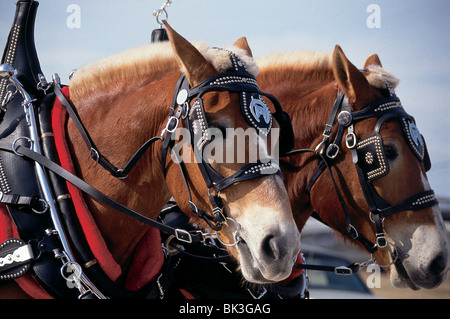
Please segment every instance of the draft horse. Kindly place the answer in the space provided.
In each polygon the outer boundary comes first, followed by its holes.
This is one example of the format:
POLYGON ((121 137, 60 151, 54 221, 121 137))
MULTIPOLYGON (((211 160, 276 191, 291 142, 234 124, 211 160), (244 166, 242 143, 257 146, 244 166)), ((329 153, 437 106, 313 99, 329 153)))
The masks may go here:
MULTIPOLYGON (((230 252, 240 263, 244 277, 251 282, 268 282, 277 281, 288 276, 294 259, 299 251, 299 236, 292 217, 286 192, 280 175, 259 173, 256 179, 241 178, 244 173, 262 163, 249 163, 245 165, 238 163, 216 163, 210 164, 184 163, 185 173, 168 157, 164 175, 157 163, 161 163, 161 150, 156 147, 151 149, 147 158, 143 158, 140 166, 135 168, 125 180, 119 180, 112 177, 94 162, 81 160, 88 155, 75 126, 69 122, 69 137, 81 176, 90 184, 138 211, 145 211, 152 218, 156 218, 172 193, 183 212, 192 212, 192 206, 195 202, 194 211, 211 211, 215 204, 211 202, 211 192, 217 191, 218 200, 223 206, 223 214, 234 221, 226 224, 220 232, 226 242, 231 244, 239 240, 239 245, 230 246, 230 252), (217 176, 229 176, 227 182, 217 180, 217 176), (188 176, 188 188, 182 181, 188 176), (216 184, 226 185, 222 189, 216 188, 216 184), (205 183, 204 178, 211 179, 211 183, 205 183)), ((123 163, 132 150, 137 149, 148 136, 154 136, 165 129, 168 111, 166 102, 172 99, 172 88, 180 76, 178 61, 193 91, 206 86, 207 94, 196 100, 188 111, 194 113, 196 105, 202 104, 208 125, 218 127, 226 122, 229 127, 251 128, 241 112, 238 90, 230 93, 230 86, 212 86, 228 76, 236 76, 238 84, 240 73, 233 74, 236 59, 243 63, 246 69, 251 70, 253 61, 245 58, 245 54, 237 49, 235 53, 207 47, 199 50, 180 36, 166 24, 175 55, 167 51, 168 44, 151 45, 151 52, 137 53, 138 61, 127 61, 129 55, 113 58, 96 66, 88 66, 75 74, 71 83, 71 98, 83 120, 94 138, 99 139, 98 148, 118 163, 123 163), (117 65, 127 62, 127 67, 118 70, 107 64, 117 58, 117 65), (128 141, 117 145, 112 141, 128 141), (106 73, 100 73, 106 64, 106 73)), ((93 208, 93 214, 103 235, 108 239, 114 257, 123 264, 130 256, 132 249, 146 231, 147 227, 133 220, 124 220, 120 216, 121 232, 117 233, 117 221, 112 217, 108 208, 93 201, 88 201, 93 208)), ((194 213, 193 222, 206 224, 194 213)), ((235 149, 236 153, 244 150, 235 149)))
POLYGON ((257 78, 262 88, 270 91, 277 97, 291 117, 295 135, 295 147, 299 150, 289 153, 282 161, 283 173, 295 219, 300 231, 313 211, 328 225, 372 254, 380 265, 388 265, 391 282, 394 286, 415 289, 436 287, 445 280, 446 276, 449 251, 448 238, 438 203, 426 177, 426 172, 431 165, 423 136, 419 133, 413 117, 406 113, 394 90, 398 80, 383 68, 377 54, 368 57, 361 71, 349 61, 340 47, 336 46, 333 53, 301 52, 280 53, 259 59, 260 72, 257 78))
MULTIPOLYGON (((1 147, 3 161, 10 156, 17 162, 35 161, 38 174, 44 167, 89 194, 85 199, 98 233, 104 240, 109 255, 117 264, 111 276, 113 281, 122 282, 140 242, 150 230, 148 224, 163 230, 171 230, 174 237, 185 244, 218 238, 227 245, 230 253, 239 262, 242 273, 246 280, 257 283, 276 282, 288 277, 300 249, 300 237, 292 215, 286 190, 278 166, 269 158, 244 163, 232 162, 222 163, 203 160, 184 162, 173 156, 171 149, 176 146, 174 135, 177 129, 184 128, 191 132, 190 157, 197 159, 203 145, 208 143, 205 128, 223 123, 232 128, 257 128, 250 133, 256 136, 258 128, 245 111, 247 106, 242 104, 243 97, 261 100, 264 95, 279 107, 270 123, 277 127, 277 117, 281 110, 274 97, 259 90, 253 73, 256 68, 254 61, 241 49, 222 50, 201 44, 196 47, 182 37, 166 24, 170 42, 117 55, 79 69, 71 80, 70 89, 61 90, 56 76, 51 87, 43 84, 45 79, 40 78, 41 91, 53 90, 71 117, 65 126, 68 139, 67 144, 73 159, 73 169, 79 177, 64 170, 40 154, 38 136, 14 138, 14 133, 3 131, 1 147), (172 194, 181 208, 199 227, 193 231, 174 229, 154 221, 172 194), (119 214, 115 210, 127 213, 135 218, 119 214), (155 146, 161 139, 162 147, 155 146)), ((26 116, 17 117, 13 125, 27 122, 29 127, 34 127, 34 101, 19 82, 34 77, 17 76, 14 69, 7 65, 1 65, 1 79, 14 83, 22 95, 26 116)), ((0 283, 1 297, 26 297, 8 281, 0 283)), ((59 236, 62 242, 62 232, 48 230, 36 249, 44 249, 41 244, 50 244, 46 237, 59 236)), ((44 191, 44 198, 36 202, 45 206, 39 213, 45 214, 52 205, 44 191)), ((4 123, 12 112, 6 99, 4 123)), ((80 266, 83 270, 101 261, 96 259, 80 266)), ((59 258, 64 259, 71 253, 68 248, 63 254, 58 248, 59 258)), ((17 4, 36 6, 31 0, 17 4)), ((18 27, 17 36, 19 42, 24 41, 18 27)), ((159 238, 155 250, 162 254, 159 238)), ((70 200, 72 196, 63 196, 57 200, 70 200)), ((52 135, 44 132, 40 138, 45 139, 52 135)), ((38 257, 49 252, 40 250, 38 257)), ((249 142, 244 145, 247 150, 251 147, 249 142)), ((39 182, 46 177, 39 174, 39 182)), ((2 202, 12 206, 17 203, 2 202)))

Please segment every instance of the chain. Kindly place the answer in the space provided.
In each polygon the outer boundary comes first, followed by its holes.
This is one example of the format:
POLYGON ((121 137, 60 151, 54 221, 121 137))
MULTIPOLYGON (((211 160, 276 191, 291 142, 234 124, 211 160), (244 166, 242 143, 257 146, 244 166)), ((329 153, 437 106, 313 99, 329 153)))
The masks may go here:
POLYGON ((172 0, 167 0, 161 7, 160 9, 154 11, 153 14, 156 18, 157 23, 159 24, 159 28, 163 28, 163 25, 159 19, 159 18, 163 13, 165 16, 166 21, 168 18, 168 14, 166 10, 166 8, 170 6, 172 2, 172 0))

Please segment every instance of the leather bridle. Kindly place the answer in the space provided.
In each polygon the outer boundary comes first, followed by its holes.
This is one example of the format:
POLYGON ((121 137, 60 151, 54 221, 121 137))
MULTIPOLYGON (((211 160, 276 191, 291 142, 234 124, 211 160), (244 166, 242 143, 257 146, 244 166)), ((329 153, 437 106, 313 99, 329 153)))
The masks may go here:
POLYGON ((357 240, 372 254, 379 248, 387 247, 388 242, 384 233, 383 224, 384 218, 403 211, 415 211, 424 209, 439 204, 432 189, 420 192, 396 204, 391 204, 380 196, 373 186, 372 181, 389 173, 389 163, 386 156, 380 131, 382 125, 386 120, 395 118, 400 120, 408 144, 419 161, 424 163, 426 172, 432 167, 425 142, 415 126, 414 119, 405 111, 391 86, 386 82, 389 93, 389 97, 374 102, 359 111, 351 112, 348 100, 340 90, 333 106, 332 111, 323 133, 323 138, 315 150, 295 150, 283 155, 288 156, 306 152, 315 152, 319 159, 319 164, 308 185, 309 192, 315 183, 324 171, 328 169, 335 189, 347 221, 347 232, 351 238, 357 240), (375 225, 376 244, 372 243, 361 234, 357 230, 352 224, 348 208, 333 176, 330 166, 338 155, 341 143, 346 129, 345 146, 351 150, 352 160, 355 165, 359 181, 369 208, 369 216, 375 225), (378 118, 374 131, 374 135, 360 140, 354 130, 355 123, 369 118, 378 118), (334 139, 330 144, 330 140, 336 120, 338 128, 334 139))
POLYGON ((181 120, 184 120, 185 127, 190 133, 190 143, 197 163, 207 188, 209 200, 213 211, 209 214, 202 210, 193 202, 185 166, 181 159, 177 160, 189 197, 189 206, 194 213, 201 218, 214 230, 220 230, 222 225, 226 220, 223 210, 223 204, 220 197, 220 192, 237 183, 273 174, 281 174, 278 163, 271 158, 259 160, 246 164, 230 176, 225 177, 214 169, 208 161, 202 156, 204 148, 211 140, 208 122, 206 117, 203 97, 206 93, 214 91, 226 91, 240 94, 241 110, 243 116, 257 131, 269 134, 272 124, 272 116, 260 95, 268 98, 273 104, 275 108, 274 116, 282 112, 281 106, 275 97, 259 90, 255 77, 248 72, 244 65, 234 53, 229 52, 233 67, 232 71, 213 75, 191 89, 187 79, 184 74, 179 78, 165 131, 165 135, 162 150, 162 165, 164 173, 167 154, 174 145, 173 136, 181 120), (270 119, 265 127, 261 127, 251 113, 248 105, 243 105, 249 95, 256 98, 260 104, 266 107, 270 119))

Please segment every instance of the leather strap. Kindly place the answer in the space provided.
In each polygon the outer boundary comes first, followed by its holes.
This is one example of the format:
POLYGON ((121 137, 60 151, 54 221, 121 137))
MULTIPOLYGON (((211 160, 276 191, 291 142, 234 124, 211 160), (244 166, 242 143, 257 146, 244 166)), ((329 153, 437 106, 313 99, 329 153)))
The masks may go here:
POLYGON ((56 96, 67 111, 77 128, 90 152, 91 157, 115 177, 121 178, 125 178, 151 145, 155 142, 164 139, 160 136, 156 136, 149 139, 140 147, 123 168, 118 168, 111 164, 109 160, 103 156, 93 142, 92 139, 81 121, 78 114, 71 104, 66 98, 55 80, 53 87, 56 96))
POLYGON ((34 195, 33 197, 20 195, 16 194, 5 194, 2 192, 0 192, 0 202, 2 203, 16 205, 24 205, 31 206, 32 202, 33 202, 38 199, 34 195))
POLYGON ((294 268, 300 269, 311 270, 317 270, 324 271, 333 272, 337 275, 350 275, 359 271, 360 267, 360 263, 352 263, 352 264, 345 266, 327 266, 323 265, 301 264, 294 264, 294 268))
MULTIPOLYGON (((23 146, 16 146, 15 152, 38 163, 61 177, 92 197, 116 210, 145 224, 156 228, 168 234, 173 235, 179 240, 190 243, 191 242, 201 242, 204 240, 203 233, 199 231, 188 232, 182 229, 177 229, 160 223, 133 210, 125 206, 106 195, 55 163, 43 156, 23 146)), ((0 149, 10 152, 14 152, 11 144, 6 142, 0 141, 0 149)))

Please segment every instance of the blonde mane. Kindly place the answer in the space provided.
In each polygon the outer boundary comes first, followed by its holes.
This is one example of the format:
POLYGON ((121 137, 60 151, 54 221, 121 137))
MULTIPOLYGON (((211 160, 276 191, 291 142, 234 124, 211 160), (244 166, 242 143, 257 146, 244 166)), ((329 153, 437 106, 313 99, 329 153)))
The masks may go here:
MULTIPOLYGON (((75 101, 97 91, 109 90, 119 83, 124 83, 129 82, 131 85, 139 79, 157 80, 169 71, 178 70, 179 66, 175 57, 172 47, 169 42, 163 42, 150 44, 138 47, 110 56, 89 64, 77 70, 70 81, 71 99, 75 101)), ((211 47, 204 43, 193 44, 202 54, 215 68, 219 72, 224 72, 230 69, 232 66, 228 51, 211 47)), ((249 72, 255 75, 258 73, 258 67, 252 58, 246 55, 244 50, 233 46, 226 49, 233 52, 239 57, 246 67, 249 72)), ((181 68, 181 72, 185 71, 181 68)))
POLYGON ((271 81, 274 85, 282 79, 286 79, 297 82, 305 80, 311 80, 315 79, 322 80, 326 80, 332 78, 331 57, 331 52, 300 51, 287 51, 289 52, 277 53, 259 58, 256 61, 260 69, 260 76, 264 76, 266 74, 272 75, 277 73, 278 77, 272 79, 266 78, 266 80, 271 81))
POLYGON ((261 71, 263 71, 268 68, 273 68, 277 69, 282 68, 292 68, 292 67, 304 70, 315 69, 329 69, 331 66, 331 52, 302 51, 289 51, 287 52, 282 52, 269 55, 259 58, 256 61, 261 71))
MULTIPOLYGON (((332 66, 332 52, 303 51, 290 51, 288 52, 272 54, 255 60, 260 69, 260 73, 263 74, 268 71, 272 71, 276 70, 280 73, 287 72, 282 76, 289 76, 298 81, 304 79, 325 79, 333 77, 332 66)), ((369 83, 375 87, 382 89, 386 89, 386 80, 394 89, 400 81, 380 66, 370 65, 366 68, 370 71, 365 73, 369 83)))

